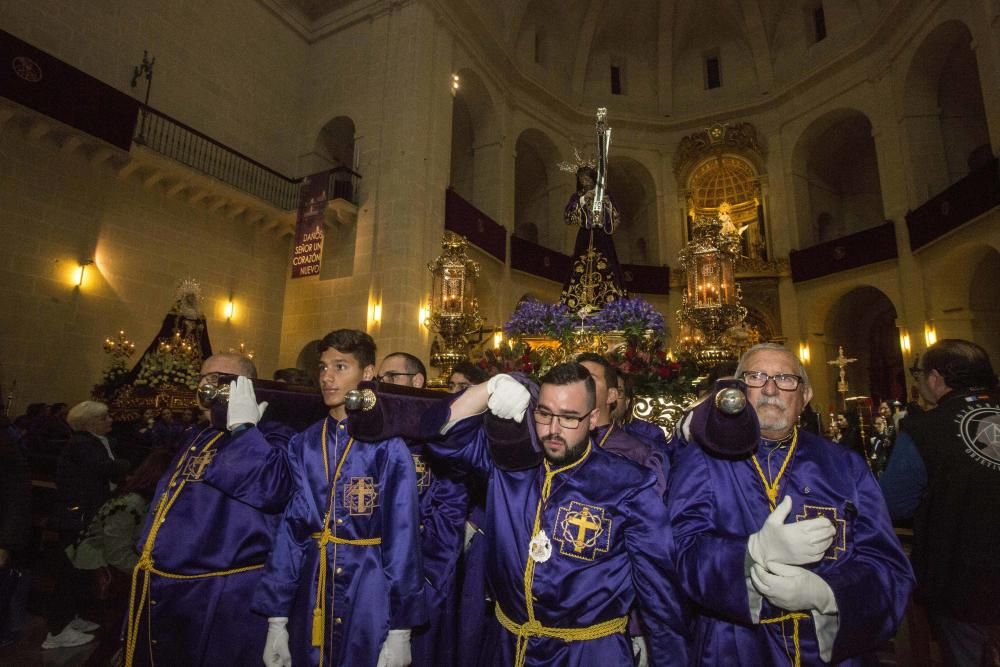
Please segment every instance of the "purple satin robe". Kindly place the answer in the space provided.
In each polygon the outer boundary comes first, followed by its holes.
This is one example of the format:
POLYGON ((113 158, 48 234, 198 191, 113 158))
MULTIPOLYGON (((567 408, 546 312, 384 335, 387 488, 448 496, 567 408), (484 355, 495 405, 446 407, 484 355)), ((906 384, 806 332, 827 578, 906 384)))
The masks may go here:
MULTIPOLYGON (((734 461, 713 457, 696 445, 679 448, 667 500, 677 549, 678 573, 685 591, 700 608, 696 621, 696 633, 690 651, 693 661, 701 665, 787 665, 793 650, 791 621, 763 625, 752 622, 746 574, 748 536, 760 529, 770 512, 762 481, 749 458, 734 461)), ((862 459, 845 449, 800 429, 797 447, 779 486, 778 500, 788 494, 794 505, 788 521, 814 516, 818 507, 835 522, 838 532, 827 558, 806 567, 824 579, 834 592, 839 612, 839 627, 832 646, 832 663, 855 665, 893 635, 904 613, 913 583, 913 573, 894 533, 878 484, 862 459)), ((821 658, 812 615, 800 621, 800 653, 803 664, 818 664, 821 658)), ((787 453, 787 445, 770 454, 762 445, 755 454, 772 481, 787 453)), ((759 619, 776 618, 788 613, 763 599, 759 619)))
MULTIPOLYGON (((376 443, 355 441, 345 459, 335 489, 335 511, 329 525, 338 537, 355 540, 381 538, 380 545, 327 544, 327 559, 323 665, 374 667, 389 629, 412 629, 427 621, 420 545, 417 482, 412 458, 405 443, 399 437, 376 443)), ((320 560, 317 540, 311 535, 321 532, 329 503, 332 479, 337 465, 350 440, 344 423, 329 417, 309 427, 289 442, 289 463, 297 482, 297 489, 286 508, 276 535, 274 548, 251 608, 266 617, 288 616, 289 646, 294 666, 303 667, 320 663, 320 649, 311 644, 313 616, 320 560), (327 461, 324 467, 322 428, 327 422, 327 461)))
MULTIPOLYGON (((623 458, 593 447, 580 464, 554 477, 551 493, 542 510, 540 526, 552 539, 552 557, 536 565, 532 589, 536 619, 545 627, 582 628, 627 615, 637 601, 642 607, 654 666, 687 664, 680 591, 675 584, 671 534, 665 505, 654 487, 654 474, 623 458), (570 513, 579 514, 585 505, 592 516, 600 517, 601 529, 587 536, 592 544, 577 552, 572 542, 580 528, 571 526, 570 513)), ((494 466, 480 416, 461 420, 433 449, 441 455, 454 457, 489 476, 485 530, 488 580, 498 605, 516 623, 527 621, 524 581, 529 545, 546 469, 540 465, 523 471, 505 471, 494 466)), ((624 632, 597 639, 570 642, 534 636, 527 641, 526 667, 567 667, 632 665, 631 643, 624 632)), ((493 620, 490 631, 498 647, 487 664, 508 666, 514 663, 515 637, 493 620)))
MULTIPOLYGON (((266 434, 254 427, 238 435, 224 434, 209 448, 209 442, 221 432, 211 429, 202 430, 181 449, 158 486, 138 545, 140 553, 146 543, 154 513, 164 492, 184 485, 159 528, 151 553, 155 569, 168 573, 192 575, 263 565, 272 547, 272 537, 280 519, 280 513, 292 491, 292 481, 283 463, 289 433, 276 426, 266 434), (231 461, 241 461, 239 466, 229 467, 231 461)), ((247 612, 263 571, 262 566, 245 572, 195 579, 174 579, 151 573, 148 596, 141 608, 133 665, 187 666, 250 665, 260 662, 267 631, 266 618, 247 612)), ((141 590, 133 590, 133 606, 138 610, 141 590)))
POLYGON ((428 623, 414 629, 411 639, 412 666, 417 667, 451 667, 456 664, 457 588, 456 584, 458 564, 464 543, 465 518, 468 510, 468 496, 464 483, 455 478, 454 473, 427 455, 424 444, 410 443, 410 452, 415 464, 420 510, 420 537, 427 597, 428 623))
POLYGON ((650 444, 632 435, 616 424, 597 427, 592 433, 593 441, 606 451, 622 456, 652 471, 656 476, 656 489, 662 496, 666 491, 669 466, 655 451, 650 444))

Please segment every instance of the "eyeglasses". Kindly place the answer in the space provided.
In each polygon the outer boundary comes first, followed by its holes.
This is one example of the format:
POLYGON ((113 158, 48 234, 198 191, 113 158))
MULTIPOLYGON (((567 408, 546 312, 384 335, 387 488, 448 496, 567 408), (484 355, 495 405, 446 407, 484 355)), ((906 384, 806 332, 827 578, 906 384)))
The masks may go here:
POLYGON ((419 373, 392 372, 390 371, 376 377, 377 381, 392 384, 396 384, 396 379, 399 377, 413 377, 419 373))
POLYGON ((555 417, 559 425, 563 428, 570 429, 574 429, 578 428, 583 420, 587 419, 594 410, 591 410, 581 416, 557 414, 552 413, 540 408, 536 408, 533 412, 534 418, 536 423, 542 425, 550 425, 555 417))
POLYGON ((769 380, 774 380, 775 384, 779 390, 786 391, 793 391, 797 389, 802 381, 802 377, 794 374, 782 374, 772 375, 759 371, 748 371, 742 373, 742 378, 748 387, 755 388, 763 388, 769 380))
POLYGON ((918 380, 921 375, 925 373, 925 369, 922 368, 916 365, 912 366, 914 367, 909 368, 909 371, 914 380, 918 380))

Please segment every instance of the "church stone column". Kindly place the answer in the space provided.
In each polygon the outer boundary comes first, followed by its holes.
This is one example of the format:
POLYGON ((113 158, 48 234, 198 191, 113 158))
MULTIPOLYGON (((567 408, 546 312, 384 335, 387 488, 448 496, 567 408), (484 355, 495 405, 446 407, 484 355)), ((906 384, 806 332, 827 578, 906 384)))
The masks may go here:
POLYGON ((444 198, 449 176, 452 109, 451 83, 452 38, 430 9, 419 2, 393 7, 373 20, 373 33, 384 47, 380 64, 374 68, 370 88, 378 102, 371 107, 379 110, 378 153, 370 169, 375 175, 373 260, 369 283, 370 300, 382 303, 381 322, 369 322, 367 327, 378 343, 380 355, 396 350, 406 350, 426 360, 429 356, 429 336, 418 320, 419 306, 426 303, 431 283, 426 263, 439 254, 444 227, 444 198))

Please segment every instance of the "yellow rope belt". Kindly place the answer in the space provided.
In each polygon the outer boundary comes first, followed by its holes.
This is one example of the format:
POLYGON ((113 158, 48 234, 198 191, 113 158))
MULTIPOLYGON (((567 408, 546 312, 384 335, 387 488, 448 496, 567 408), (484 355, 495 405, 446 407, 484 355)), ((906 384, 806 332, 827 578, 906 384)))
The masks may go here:
POLYGON ((557 628, 544 626, 536 620, 519 624, 513 621, 506 615, 498 604, 495 608, 498 621, 508 631, 517 637, 517 650, 515 660, 515 667, 522 667, 525 660, 527 642, 530 637, 542 637, 558 639, 568 642, 593 640, 625 632, 628 622, 628 616, 623 616, 582 628, 557 628))
MULTIPOLYGON (((132 572, 129 609, 127 621, 125 661, 125 667, 132 667, 137 644, 141 618, 144 606, 148 597, 150 573, 169 578, 182 579, 192 579, 221 576, 260 568, 264 565, 258 565, 197 575, 178 575, 157 570, 153 567, 152 553, 160 529, 164 522, 169 511, 177 500, 185 487, 187 480, 177 481, 184 469, 191 452, 196 450, 196 446, 192 445, 179 460, 171 477, 154 511, 150 529, 139 560, 132 572), (140 572, 142 577, 140 593, 136 604, 136 593, 140 572)), ((202 453, 208 452, 226 432, 224 431, 213 436, 202 449, 202 453)), ((209 429, 205 429, 190 442, 196 443, 209 429)))
POLYGON ((758 622, 761 624, 771 624, 782 623, 791 620, 793 625, 793 638, 794 654, 793 663, 794 667, 800 667, 801 663, 801 659, 799 637, 800 619, 809 618, 807 614, 799 612, 793 612, 781 616, 769 619, 763 619, 758 622))
POLYGON ((318 597, 313 611, 312 640, 312 646, 322 646, 325 632, 325 599, 327 568, 327 551, 326 546, 330 544, 364 546, 376 546, 381 544, 381 538, 352 539, 342 538, 334 535, 328 528, 321 532, 314 533, 310 536, 316 540, 319 551, 319 561, 317 589, 318 597))

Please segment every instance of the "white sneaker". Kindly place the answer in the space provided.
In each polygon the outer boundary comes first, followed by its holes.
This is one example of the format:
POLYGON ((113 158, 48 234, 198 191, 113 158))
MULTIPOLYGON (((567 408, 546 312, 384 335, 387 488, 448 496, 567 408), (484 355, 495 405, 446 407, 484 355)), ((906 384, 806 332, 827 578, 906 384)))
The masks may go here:
POLYGON ((100 624, 76 616, 69 624, 68 627, 80 632, 85 633, 92 632, 100 628, 100 624))
POLYGON ((48 633, 46 638, 40 647, 43 649, 52 649, 70 647, 82 645, 94 640, 94 635, 86 634, 74 629, 68 624, 59 634, 55 635, 48 633))

